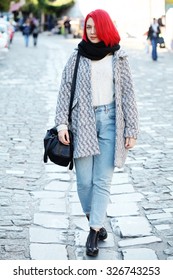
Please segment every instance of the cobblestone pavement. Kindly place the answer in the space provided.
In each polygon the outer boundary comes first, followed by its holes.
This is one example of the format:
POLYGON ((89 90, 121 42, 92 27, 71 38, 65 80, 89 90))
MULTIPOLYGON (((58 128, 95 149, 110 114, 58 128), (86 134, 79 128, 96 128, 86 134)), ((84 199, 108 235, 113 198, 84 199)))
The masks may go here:
MULTIPOLYGON (((76 192, 75 174, 50 163, 43 164, 43 138, 47 129, 54 125, 54 119, 57 91, 60 81, 63 66, 72 50, 79 41, 46 34, 40 35, 38 47, 34 48, 31 40, 29 48, 25 48, 22 36, 17 33, 10 51, 5 61, 0 61, 0 98, 0 125, 1 129, 0 138, 0 259, 26 260, 30 259, 41 260, 49 259, 70 260, 89 259, 85 253, 85 244, 88 231, 87 221, 82 212, 76 192)), ((130 152, 124 169, 116 169, 113 177, 110 202, 108 207, 107 218, 105 225, 108 231, 108 240, 99 243, 100 251, 96 259, 103 260, 140 260, 164 260, 173 259, 173 124, 172 120, 173 108, 173 54, 159 48, 159 62, 153 62, 149 54, 145 53, 143 44, 138 45, 135 39, 126 39, 123 43, 129 54, 135 85, 140 118, 140 134, 137 146, 130 152)))

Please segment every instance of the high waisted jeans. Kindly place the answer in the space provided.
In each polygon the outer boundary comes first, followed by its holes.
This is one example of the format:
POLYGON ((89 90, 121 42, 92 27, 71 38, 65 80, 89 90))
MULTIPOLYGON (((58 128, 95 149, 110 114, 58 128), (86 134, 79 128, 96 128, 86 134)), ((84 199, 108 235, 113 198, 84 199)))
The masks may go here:
POLYGON ((75 159, 75 164, 77 180, 77 186, 78 194, 84 213, 90 216, 89 222, 91 227, 96 228, 101 228, 104 222, 106 214, 107 206, 109 202, 110 193, 110 189, 114 168, 115 133, 115 106, 114 102, 107 105, 99 106, 94 108, 96 121, 96 126, 99 145, 100 150, 100 154, 98 155, 91 156, 75 159))

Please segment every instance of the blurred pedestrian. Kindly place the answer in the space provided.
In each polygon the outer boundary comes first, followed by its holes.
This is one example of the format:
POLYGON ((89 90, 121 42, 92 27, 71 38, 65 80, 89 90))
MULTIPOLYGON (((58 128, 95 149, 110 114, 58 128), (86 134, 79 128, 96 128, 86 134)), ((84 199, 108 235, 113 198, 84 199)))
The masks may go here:
POLYGON ((15 32, 16 22, 12 19, 10 19, 9 22, 9 28, 7 29, 9 29, 10 43, 11 44, 12 44, 15 32))
POLYGON ((25 42, 25 46, 28 47, 29 45, 29 37, 31 33, 31 30, 30 19, 26 19, 25 23, 23 25, 23 34, 25 42))
POLYGON ((66 38, 68 34, 71 34, 71 25, 70 20, 67 16, 64 21, 64 34, 66 38))
POLYGON ((109 202, 111 182, 115 166, 120 168, 124 165, 128 150, 135 145, 138 132, 138 121, 136 104, 133 83, 127 54, 119 45, 120 38, 119 34, 108 13, 100 9, 90 12, 85 18, 83 38, 78 46, 78 50, 75 49, 67 62, 63 72, 57 103, 56 112, 55 123, 57 127, 59 140, 63 143, 69 145, 68 122, 68 111, 70 96, 70 90, 76 58, 78 51, 80 55, 75 94, 73 103, 72 120, 71 128, 74 136, 74 158, 77 180, 77 189, 82 208, 89 222, 90 229, 86 244, 86 254, 90 256, 97 256, 99 251, 98 246, 98 240, 105 240, 107 237, 107 232, 104 226, 104 221, 106 216, 107 206, 109 202))
POLYGON ((165 31, 166 27, 165 23, 166 24, 165 20, 165 16, 163 14, 162 17, 158 18, 158 22, 160 30, 159 39, 158 37, 158 42, 160 46, 160 48, 164 48, 166 47, 165 44, 165 31))
POLYGON ((36 46, 37 46, 38 37, 39 33, 39 21, 38 20, 34 18, 32 21, 31 26, 31 31, 33 38, 33 45, 36 46))
POLYGON ((153 22, 150 26, 148 32, 148 38, 151 42, 152 50, 151 56, 152 56, 153 61, 157 61, 158 57, 157 50, 157 45, 159 41, 160 28, 158 22, 156 18, 153 18, 153 22))

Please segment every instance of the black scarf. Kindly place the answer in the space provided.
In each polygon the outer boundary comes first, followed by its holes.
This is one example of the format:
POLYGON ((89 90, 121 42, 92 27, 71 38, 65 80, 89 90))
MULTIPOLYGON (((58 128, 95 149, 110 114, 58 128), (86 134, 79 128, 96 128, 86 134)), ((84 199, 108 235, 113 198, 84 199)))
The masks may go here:
POLYGON ((116 51, 120 49, 120 45, 118 44, 117 44, 112 47, 108 46, 108 47, 105 45, 103 41, 99 42, 100 43, 95 43, 87 42, 83 40, 78 44, 78 48, 79 54, 92 60, 99 60, 103 58, 110 53, 112 53, 112 54, 116 51))

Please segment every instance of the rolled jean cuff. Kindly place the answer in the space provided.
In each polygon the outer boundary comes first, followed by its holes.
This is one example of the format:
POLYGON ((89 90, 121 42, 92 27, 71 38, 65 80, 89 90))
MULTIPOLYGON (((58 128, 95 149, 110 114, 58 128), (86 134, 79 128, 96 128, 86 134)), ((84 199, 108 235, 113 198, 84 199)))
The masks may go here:
POLYGON ((90 227, 94 229, 100 229, 104 226, 102 225, 94 225, 90 224, 90 227))

